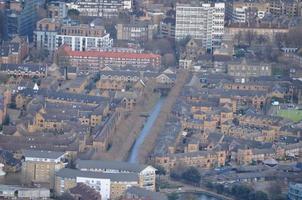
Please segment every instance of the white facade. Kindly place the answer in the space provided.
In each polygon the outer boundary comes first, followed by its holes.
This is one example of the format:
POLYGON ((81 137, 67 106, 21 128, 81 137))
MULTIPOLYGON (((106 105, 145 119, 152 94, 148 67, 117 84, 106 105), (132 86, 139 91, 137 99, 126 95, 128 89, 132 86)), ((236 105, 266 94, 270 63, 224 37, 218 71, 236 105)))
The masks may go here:
POLYGON ((131 10, 132 8, 132 0, 124 0, 123 3, 124 7, 122 7, 126 10, 131 10))
POLYGON ((66 44, 70 46, 73 51, 81 51, 94 50, 98 50, 102 48, 108 48, 112 47, 113 43, 113 39, 111 39, 109 34, 107 34, 101 37, 92 37, 82 36, 62 35, 56 35, 56 48, 60 47, 61 45, 66 44))
POLYGON ((110 199, 110 179, 98 178, 81 177, 77 177, 76 180, 77 183, 83 183, 89 186, 100 193, 102 198, 102 200, 106 200, 110 199))
POLYGON ((202 4, 199 6, 193 6, 189 4, 176 4, 176 31, 175 36, 177 40, 185 38, 189 36, 196 39, 201 39, 204 48, 211 49, 220 46, 223 34, 224 34, 224 23, 225 3, 217 3, 213 4, 202 4))
POLYGON ((54 51, 56 48, 56 37, 57 33, 56 31, 52 31, 36 30, 35 32, 34 30, 35 39, 35 43, 37 48, 40 49, 46 49, 50 51, 54 51))
POLYGON ((235 23, 245 23, 246 21, 246 9, 248 8, 244 7, 237 7, 232 10, 231 21, 235 23))

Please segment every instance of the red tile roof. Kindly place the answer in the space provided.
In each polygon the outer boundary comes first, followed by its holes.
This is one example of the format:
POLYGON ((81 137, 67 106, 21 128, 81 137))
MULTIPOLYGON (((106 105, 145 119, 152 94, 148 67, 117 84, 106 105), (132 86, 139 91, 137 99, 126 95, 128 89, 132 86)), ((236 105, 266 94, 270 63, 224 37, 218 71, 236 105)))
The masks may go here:
POLYGON ((136 59, 160 59, 161 56, 159 54, 145 53, 137 53, 121 52, 117 52, 99 51, 72 51, 70 47, 66 46, 64 46, 63 49, 66 54, 66 55, 70 56, 89 57, 96 57, 113 58, 117 58, 136 59))

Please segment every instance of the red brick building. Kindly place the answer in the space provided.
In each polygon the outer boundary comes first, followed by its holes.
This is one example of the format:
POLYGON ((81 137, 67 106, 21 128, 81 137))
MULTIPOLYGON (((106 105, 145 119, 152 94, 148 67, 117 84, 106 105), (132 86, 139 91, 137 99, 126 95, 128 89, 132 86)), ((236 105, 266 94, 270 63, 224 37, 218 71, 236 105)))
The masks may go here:
POLYGON ((85 69, 85 66, 88 71, 97 71, 105 66, 122 68, 127 66, 131 66, 139 68, 159 68, 161 63, 161 56, 157 54, 147 53, 120 52, 114 51, 72 51, 69 46, 66 45, 61 48, 57 52, 59 64, 63 66, 68 65, 74 66, 85 69))

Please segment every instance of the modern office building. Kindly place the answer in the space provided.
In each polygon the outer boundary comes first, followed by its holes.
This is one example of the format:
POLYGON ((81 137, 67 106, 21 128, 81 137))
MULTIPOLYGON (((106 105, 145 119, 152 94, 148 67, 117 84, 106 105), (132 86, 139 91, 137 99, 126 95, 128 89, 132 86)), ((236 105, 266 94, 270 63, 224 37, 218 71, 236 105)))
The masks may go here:
POLYGON ((35 28, 35 27, 37 19, 37 8, 39 4, 39 0, 23 0, 19 1, 15 0, 11 0, 8 4, 9 5, 8 9, 5 10, 4 30, 5 39, 9 39, 13 37, 15 35, 26 36, 28 37, 31 42, 33 38, 32 36, 35 28))
POLYGON ((207 49, 211 50, 214 48, 220 47, 223 34, 224 34, 224 21, 225 3, 201 4, 196 3, 196 4, 190 3, 192 4, 176 4, 176 27, 175 36, 177 40, 183 39, 189 36, 195 39, 202 39, 202 46, 207 49))

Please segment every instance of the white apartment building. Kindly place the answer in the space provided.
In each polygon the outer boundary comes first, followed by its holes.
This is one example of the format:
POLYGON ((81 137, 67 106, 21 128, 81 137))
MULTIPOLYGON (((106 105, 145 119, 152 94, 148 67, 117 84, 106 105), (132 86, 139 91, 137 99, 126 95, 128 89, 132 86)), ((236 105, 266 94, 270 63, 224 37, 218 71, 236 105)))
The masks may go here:
POLYGON ((185 4, 176 4, 176 21, 175 36, 177 40, 185 38, 189 36, 196 39, 202 39, 202 47, 209 49, 220 47, 221 42, 224 31, 225 3, 216 3, 212 4, 203 4, 199 5, 185 4))
POLYGON ((102 36, 88 36, 68 35, 63 35, 59 34, 61 35, 56 35, 56 48, 60 47, 61 45, 66 44, 70 46, 73 51, 81 51, 94 50, 98 50, 102 48, 108 48, 112 47, 113 43, 113 40, 108 33, 102 36))
POLYGON ((247 19, 246 14, 247 16, 246 11, 247 7, 237 7, 233 9, 232 12, 231 17, 231 21, 235 23, 245 23, 246 21, 246 17, 247 19))

